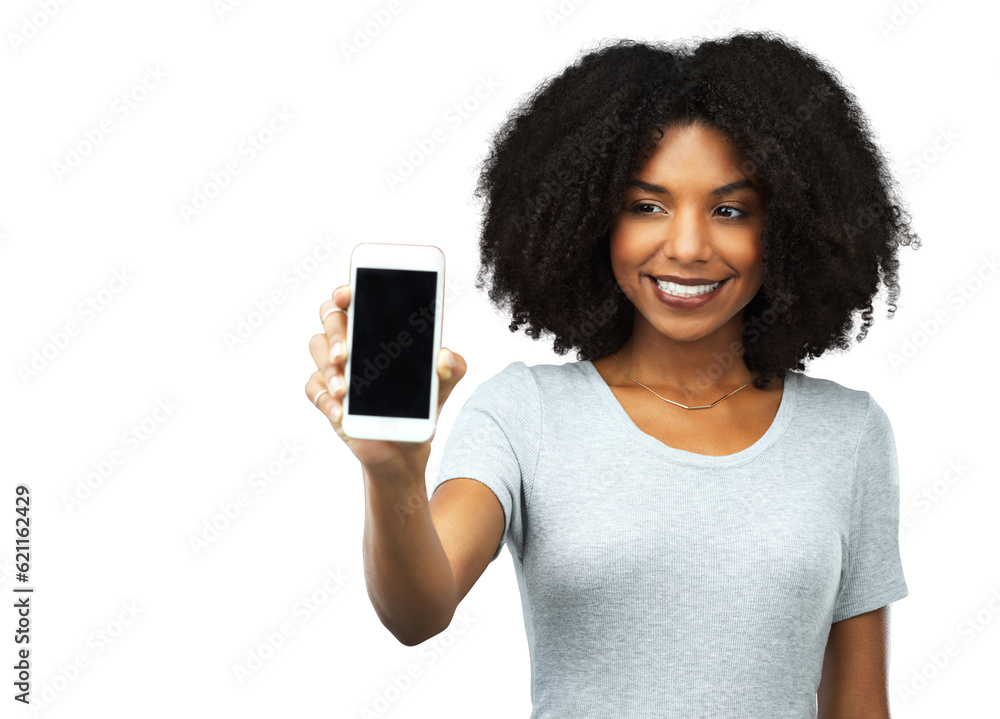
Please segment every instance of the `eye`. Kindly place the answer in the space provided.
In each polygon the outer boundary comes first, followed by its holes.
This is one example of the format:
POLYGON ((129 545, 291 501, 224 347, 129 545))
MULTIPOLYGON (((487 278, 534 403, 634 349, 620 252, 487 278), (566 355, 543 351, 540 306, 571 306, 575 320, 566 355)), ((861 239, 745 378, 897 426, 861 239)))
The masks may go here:
MULTIPOLYGON (((747 211, 730 205, 723 205, 716 209, 716 211, 724 214, 720 215, 725 219, 736 220, 740 220, 748 218, 751 214, 747 211)), ((653 214, 657 214, 657 211, 663 212, 662 208, 652 203, 638 203, 628 210, 634 214, 641 216, 649 216, 653 214)))
POLYGON ((750 213, 739 208, 732 206, 724 205, 717 208, 717 211, 729 211, 739 213, 739 216, 729 215, 722 215, 726 219, 744 219, 749 217, 750 213))

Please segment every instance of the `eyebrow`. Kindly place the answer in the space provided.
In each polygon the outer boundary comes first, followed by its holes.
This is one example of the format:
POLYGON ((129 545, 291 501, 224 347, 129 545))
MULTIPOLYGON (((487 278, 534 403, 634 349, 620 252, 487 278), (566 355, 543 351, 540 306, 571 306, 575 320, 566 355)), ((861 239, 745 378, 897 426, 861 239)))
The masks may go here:
MULTIPOLYGON (((713 196, 722 195, 737 190, 745 188, 751 189, 759 194, 760 190, 754 183, 747 178, 743 178, 712 190, 709 194, 713 196)), ((631 187, 634 186, 647 191, 667 195, 671 194, 666 188, 655 184, 636 179, 632 179, 627 186, 631 187)))

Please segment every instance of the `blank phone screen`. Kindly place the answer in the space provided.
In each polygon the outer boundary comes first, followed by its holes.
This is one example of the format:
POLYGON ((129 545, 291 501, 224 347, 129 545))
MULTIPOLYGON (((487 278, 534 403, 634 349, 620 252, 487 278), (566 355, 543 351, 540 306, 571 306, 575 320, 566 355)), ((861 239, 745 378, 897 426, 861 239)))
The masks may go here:
POLYGON ((353 297, 353 317, 349 411, 351 415, 428 419, 430 415, 431 379, 436 364, 433 350, 438 273, 433 271, 396 269, 363 268, 358 267, 353 297))

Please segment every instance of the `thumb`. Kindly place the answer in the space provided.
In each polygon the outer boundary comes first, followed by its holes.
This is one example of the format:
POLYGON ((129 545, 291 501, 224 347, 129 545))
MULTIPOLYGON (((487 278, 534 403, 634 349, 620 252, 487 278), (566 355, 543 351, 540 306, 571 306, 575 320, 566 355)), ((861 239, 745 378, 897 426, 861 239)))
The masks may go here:
POLYGON ((438 365, 438 369, 440 378, 451 383, 456 383, 464 376, 466 368, 466 364, 463 358, 445 347, 442 347, 439 352, 438 365))
POLYGON ((438 362, 438 373, 440 378, 438 404, 439 413, 454 389, 465 373, 467 367, 463 358, 447 349, 440 348, 438 362), (449 366, 451 362, 455 362, 453 366, 449 366))

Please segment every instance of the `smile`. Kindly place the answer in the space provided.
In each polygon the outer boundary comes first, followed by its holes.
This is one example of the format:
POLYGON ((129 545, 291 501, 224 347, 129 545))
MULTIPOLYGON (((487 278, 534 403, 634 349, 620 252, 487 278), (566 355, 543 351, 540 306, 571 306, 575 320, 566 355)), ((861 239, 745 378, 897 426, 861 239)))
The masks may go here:
POLYGON ((678 297, 692 297, 708 293, 716 289, 721 283, 721 281, 708 285, 697 285, 693 286, 677 284, 673 282, 656 280, 657 286, 666 293, 678 297))
POLYGON ((661 282, 652 277, 649 277, 653 293, 657 300, 665 306, 675 310, 697 310, 711 303, 728 283, 728 279, 720 281, 707 285, 697 285, 693 286, 679 285, 672 282, 661 282))

